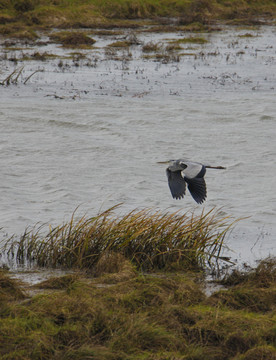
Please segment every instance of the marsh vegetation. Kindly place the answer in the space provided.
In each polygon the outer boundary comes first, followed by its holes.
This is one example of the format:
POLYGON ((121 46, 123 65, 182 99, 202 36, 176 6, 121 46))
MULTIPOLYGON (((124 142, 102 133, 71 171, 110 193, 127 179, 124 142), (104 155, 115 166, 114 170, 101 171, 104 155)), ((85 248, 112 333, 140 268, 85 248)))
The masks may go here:
POLYGON ((218 20, 230 23, 247 23, 256 24, 264 19, 272 20, 275 15, 276 9, 275 1, 269 0, 252 2, 248 0, 238 1, 198 0, 190 1, 186 0, 178 1, 166 0, 162 1, 150 0, 137 1, 117 0, 109 1, 89 0, 80 2, 76 0, 65 2, 61 0, 50 1, 38 0, 24 0, 16 1, 6 0, 0 4, 0 34, 7 36, 14 36, 31 40, 36 39, 38 30, 49 28, 93 28, 136 27, 147 24, 159 24, 164 28, 172 25, 170 19, 175 18, 180 26, 190 26, 194 23, 196 27, 208 26, 218 20))
POLYGON ((93 276, 80 272, 52 278, 30 286, 12 278, 12 274, 5 271, 0 271, 0 332, 1 336, 0 351, 2 359, 144 359, 149 359, 234 360, 276 359, 275 317, 276 265, 275 259, 266 259, 248 273, 236 271, 222 280, 226 287, 208 297, 204 291, 204 277, 201 273, 175 272, 142 273, 127 259, 122 254, 114 254, 97 266, 97 271, 93 276))
MULTIPOLYGON (((213 210, 199 214, 165 213, 149 210, 132 211, 123 216, 116 216, 111 208, 93 217, 77 218, 75 213, 70 220, 58 226, 28 228, 20 238, 13 237, 4 244, 10 262, 24 268, 22 275, 43 269, 65 270, 69 273, 32 284, 19 281, 20 271, 15 272, 4 266, 0 273, 0 359, 83 359, 228 360, 276 360, 275 312, 276 296, 276 258, 265 259, 255 268, 235 269, 211 283, 206 279, 206 268, 214 273, 219 263, 232 264, 222 254, 226 234, 232 227, 232 220, 213 210), (221 291, 214 291, 212 285, 221 287, 221 291), (213 290, 207 297, 206 287, 213 290)), ((153 83, 160 88, 160 78, 168 78, 176 72, 180 75, 178 64, 183 56, 192 57, 194 69, 200 63, 210 64, 212 59, 217 58, 219 63, 234 64, 242 57, 257 57, 257 46, 252 51, 244 42, 258 36, 253 27, 264 20, 273 22, 276 9, 275 1, 173 1, 132 1, 118 0, 106 2, 96 0, 82 1, 6 0, 0 4, 0 33, 4 39, 1 60, 8 65, 1 73, 1 87, 5 92, 14 85, 27 84, 51 62, 54 68, 54 85, 59 75, 70 71, 69 78, 76 68, 98 68, 99 73, 111 74, 116 69, 120 69, 120 80, 132 76, 127 86, 110 78, 105 82, 99 75, 98 93, 106 95, 108 91, 117 96, 127 93, 135 78, 146 83, 148 87, 133 88, 131 98, 141 98, 154 92, 153 83), (226 24, 250 24, 246 31, 236 35, 234 40, 223 40, 229 49, 208 48, 210 31, 219 30, 216 20, 226 24), (157 62, 155 69, 151 67, 152 74, 163 64, 173 63, 173 70, 166 69, 153 80, 146 71, 146 64, 157 62), (145 37, 151 33, 175 33, 175 38, 145 37), (110 60, 116 62, 113 69, 100 67, 110 60), (32 68, 25 72, 25 64, 40 63, 37 69, 32 68), (101 51, 97 47, 103 37, 105 41, 101 51), (131 70, 128 62, 133 59, 134 64, 131 70), (53 42, 59 44, 54 49, 50 47, 53 42), (137 58, 146 62, 134 62, 137 58)), ((226 72, 220 73, 202 73, 199 78, 221 88, 230 83, 238 87, 252 81, 241 77, 233 70, 226 72)), ((69 98, 68 92, 60 92, 69 81, 67 76, 59 89, 47 90, 42 94, 59 100, 69 98)), ((94 91, 88 86, 70 94, 70 99, 94 91)), ((48 122, 67 129, 78 126, 68 122, 68 115, 64 124, 52 119, 48 122)), ((169 90, 169 95, 178 96, 184 90, 176 87, 174 83, 169 90)), ((266 65, 274 61, 274 55, 269 55, 266 65)), ((85 76, 90 84, 97 87, 89 77, 87 72, 85 76)), ((271 87, 268 74, 263 82, 271 87)), ((81 124, 80 128, 89 131, 88 124, 81 124)), ((101 121, 100 128, 111 128, 101 121)), ((259 83, 254 84, 249 87, 256 90, 259 83)), ((272 121, 273 117, 265 116, 266 121, 272 121)), ((40 133, 32 129, 28 133, 40 133)), ((43 87, 39 84, 34 92, 43 87)), ((194 85, 194 77, 189 82, 194 85)), ((158 142, 163 137, 158 134, 158 142)))
POLYGON ((119 217, 113 215, 112 208, 92 218, 72 219, 63 225, 50 229, 48 233, 43 235, 42 228, 26 231, 18 242, 7 240, 6 249, 22 265, 66 268, 70 273, 31 284, 26 283, 14 278, 14 274, 6 269, 0 271, 0 354, 3 359, 135 359, 156 359, 225 360, 229 359, 253 360, 257 357, 266 360, 275 359, 275 319, 276 263, 274 258, 265 259, 255 268, 230 271, 219 280, 212 280, 224 288, 207 296, 205 288, 210 286, 203 270, 219 259, 224 237, 231 226, 226 218, 213 211, 196 216, 192 214, 163 214, 146 210, 135 211, 119 217))
POLYGON ((43 236, 43 227, 26 231, 17 242, 11 238, 5 245, 7 253, 11 258, 15 258, 17 263, 24 265, 28 264, 33 266, 77 269, 91 271, 103 260, 109 262, 109 254, 119 253, 139 269, 144 271, 182 269, 204 269, 207 263, 211 264, 219 260, 225 234, 231 225, 227 224, 227 218, 220 217, 215 211, 203 212, 199 215, 187 214, 152 212, 148 210, 134 211, 121 217, 115 216, 112 212, 116 206, 92 218, 75 219, 74 214, 69 222, 57 227, 51 228, 47 234, 43 236))

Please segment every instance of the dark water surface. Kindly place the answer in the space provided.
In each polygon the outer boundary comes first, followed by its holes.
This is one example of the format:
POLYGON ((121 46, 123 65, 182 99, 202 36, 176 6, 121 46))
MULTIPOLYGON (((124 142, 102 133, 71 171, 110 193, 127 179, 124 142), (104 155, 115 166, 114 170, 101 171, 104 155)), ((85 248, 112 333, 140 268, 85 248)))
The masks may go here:
MULTIPOLYGON (((141 45, 151 41, 166 44, 172 39, 191 35, 181 34, 159 34, 149 33, 137 35, 142 44, 133 46, 128 50, 117 51, 118 58, 115 62, 103 47, 121 37, 96 37, 98 49, 84 51, 86 59, 69 58, 70 51, 52 44, 20 50, 1 49, 3 59, 0 64, 0 80, 5 79, 13 70, 25 65, 16 85, 0 86, 0 122, 1 204, 0 208, 2 236, 22 233, 26 227, 38 222, 56 225, 68 220, 79 205, 77 214, 90 216, 119 203, 124 203, 116 212, 123 214, 136 208, 151 208, 163 211, 194 211, 198 213, 205 209, 222 208, 221 213, 235 218, 248 217, 238 223, 227 239, 231 258, 240 261, 250 261, 275 254, 276 224, 276 144, 276 52, 274 27, 264 27, 253 30, 227 28, 221 32, 203 35, 209 41, 203 45, 191 44, 182 46, 179 59, 173 56, 159 60, 141 58, 141 45), (164 167, 155 162, 182 157, 201 162, 228 167, 225 171, 208 170, 206 177, 209 198, 203 206, 197 206, 189 194, 182 201, 172 200, 169 190, 164 167), (31 54, 35 51, 64 55, 65 59, 51 59, 44 61, 26 60, 15 64, 4 57, 31 54), (23 81, 38 68, 44 71, 36 73, 24 86, 23 81)), ((122 37, 131 34, 128 30, 122 37)))

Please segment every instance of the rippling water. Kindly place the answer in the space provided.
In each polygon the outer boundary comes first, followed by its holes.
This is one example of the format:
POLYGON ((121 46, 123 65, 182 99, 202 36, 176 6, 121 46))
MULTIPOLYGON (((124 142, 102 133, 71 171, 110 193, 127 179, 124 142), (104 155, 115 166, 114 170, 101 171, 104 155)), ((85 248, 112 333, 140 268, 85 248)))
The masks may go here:
MULTIPOLYGON (((103 50, 103 46, 115 40, 108 37, 96 37, 98 49, 85 52, 90 61, 80 60, 76 67, 72 59, 64 60, 66 66, 58 66, 59 60, 53 59, 46 62, 25 61, 22 79, 18 84, 0 88, 0 120, 1 204, 0 209, 2 234, 21 234, 27 226, 40 222, 56 225, 68 220, 78 206, 77 214, 91 216, 118 203, 124 203, 117 211, 121 213, 138 208, 148 207, 165 211, 199 211, 222 207, 221 213, 235 217, 248 217, 238 223, 227 239, 232 258, 247 261, 275 254, 276 176, 276 123, 276 66, 275 27, 263 27, 256 30, 243 30, 228 28, 221 32, 205 35, 209 42, 204 45, 183 46, 183 51, 190 55, 181 56, 179 61, 157 61, 141 59, 141 45, 132 46, 130 53, 119 52, 120 60, 112 61, 103 50), (209 164, 227 166, 225 171, 208 170, 206 177, 208 196, 205 206, 197 206, 189 194, 182 201, 172 200, 169 190, 164 167, 155 162, 182 157, 209 164), (36 74, 24 85, 22 81, 39 68, 45 71, 36 74), (248 32, 253 36, 241 37, 248 32)), ((167 42, 184 34, 147 34, 138 35, 141 42, 167 42)), ((15 67, 7 59, 0 64, 0 78, 4 79, 15 67)), ((39 51, 66 54, 70 52, 46 43, 39 51)), ((35 51, 26 48, 25 53, 35 51)))

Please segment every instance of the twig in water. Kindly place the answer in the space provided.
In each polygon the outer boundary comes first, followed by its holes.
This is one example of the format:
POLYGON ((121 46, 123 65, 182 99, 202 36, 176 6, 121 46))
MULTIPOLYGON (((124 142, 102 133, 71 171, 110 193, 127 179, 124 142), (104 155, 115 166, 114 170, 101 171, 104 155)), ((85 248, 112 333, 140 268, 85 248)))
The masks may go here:
POLYGON ((24 66, 22 66, 19 70, 17 76, 16 77, 12 82, 12 83, 17 84, 18 79, 22 72, 24 68, 24 66))
MULTIPOLYGON (((20 67, 22 68, 16 69, 10 74, 2 81, 0 81, 0 85, 5 86, 5 85, 8 86, 11 84, 17 84, 18 82, 19 76, 21 75, 24 68, 24 66, 20 67)), ((38 72, 42 72, 45 70, 39 69, 37 70, 36 70, 25 79, 23 83, 25 85, 27 82, 32 76, 38 72)))
MULTIPOLYGON (((16 68, 10 75, 1 82, 0 83, 2 86, 7 85, 7 86, 10 85, 11 80, 14 74, 16 74, 17 70, 16 68)), ((22 68, 20 72, 22 72, 23 68, 22 68)))
POLYGON ((30 75, 29 75, 25 81, 24 82, 24 86, 30 78, 36 73, 39 72, 43 72, 44 70, 39 69, 35 71, 30 75))

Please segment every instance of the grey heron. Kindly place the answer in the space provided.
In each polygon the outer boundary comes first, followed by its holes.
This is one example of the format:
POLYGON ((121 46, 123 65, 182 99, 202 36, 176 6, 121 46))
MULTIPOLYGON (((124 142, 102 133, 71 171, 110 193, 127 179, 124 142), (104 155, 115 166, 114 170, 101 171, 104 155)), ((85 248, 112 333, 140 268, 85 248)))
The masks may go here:
POLYGON ((204 177, 207 168, 216 169, 225 169, 225 167, 219 166, 214 166, 204 165, 200 163, 191 161, 184 159, 180 159, 176 160, 171 160, 157 163, 164 164, 169 164, 166 170, 167 177, 170 190, 173 198, 178 199, 183 198, 186 192, 186 183, 191 194, 193 198, 197 203, 201 204, 205 201, 207 196, 207 192, 206 185, 204 177))

